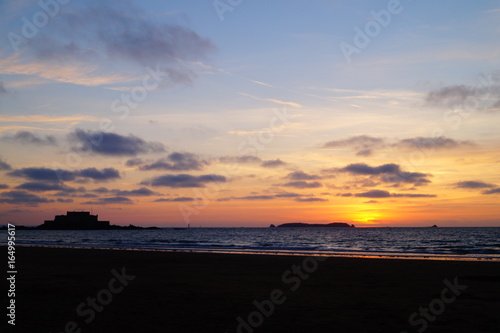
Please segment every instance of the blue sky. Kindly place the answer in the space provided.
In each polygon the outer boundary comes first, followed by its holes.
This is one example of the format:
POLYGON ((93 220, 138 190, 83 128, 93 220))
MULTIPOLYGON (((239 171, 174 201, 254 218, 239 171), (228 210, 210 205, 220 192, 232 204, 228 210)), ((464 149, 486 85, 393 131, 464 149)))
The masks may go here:
POLYGON ((193 222, 202 225, 263 225, 297 218, 317 222, 345 221, 371 225, 499 225, 498 210, 499 114, 500 7, 497 1, 146 1, 53 1, 1 1, 0 8, 0 166, 0 213, 6 219, 31 224, 65 210, 86 209, 95 205, 110 221, 139 223, 169 225, 193 222), (42 174, 47 170, 75 176, 58 182, 59 193, 42 174), (404 172, 424 175, 425 181, 411 185, 404 172), (358 48, 346 57, 341 45, 358 48), (192 211, 188 218, 178 202, 183 202, 192 211), (210 174, 216 181, 204 182, 210 174), (27 168, 39 176, 28 176, 27 168), (353 165, 373 168, 346 168, 353 165))

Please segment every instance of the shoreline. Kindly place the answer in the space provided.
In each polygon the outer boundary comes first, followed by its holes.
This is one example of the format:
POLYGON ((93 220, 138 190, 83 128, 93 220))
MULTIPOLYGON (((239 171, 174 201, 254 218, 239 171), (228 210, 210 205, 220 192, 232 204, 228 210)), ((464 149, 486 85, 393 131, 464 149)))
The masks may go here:
POLYGON ((500 257, 468 256, 423 253, 419 254, 413 253, 409 254, 399 253, 391 253, 391 254, 376 252, 371 253, 367 252, 357 253, 334 253, 297 251, 293 252, 276 251, 272 250, 267 251, 251 250, 225 250, 213 249, 215 250, 190 248, 178 249, 155 249, 98 247, 60 245, 21 244, 17 244, 16 247, 41 248, 81 249, 88 250, 100 250, 154 252, 177 253, 205 253, 220 254, 251 255, 293 256, 305 257, 309 256, 331 258, 354 258, 375 259, 410 260, 454 261, 477 262, 500 262, 500 257))
POLYGON ((440 301, 444 288, 456 287, 457 295, 445 293, 447 302, 432 321, 427 321, 428 332, 495 332, 500 324, 497 311, 500 301, 500 265, 494 262, 470 261, 403 260, 340 257, 280 256, 270 255, 108 250, 18 246, 16 250, 17 273, 16 290, 16 331, 36 331, 63 332, 68 323, 73 323, 84 332, 102 333, 147 331, 152 332, 234 332, 238 333, 283 332, 414 332, 421 327, 409 321, 409 317, 423 306, 430 307, 440 301), (94 312, 86 303, 90 300, 101 300, 102 304, 94 312), (256 318, 260 320, 258 327, 242 328, 250 322, 256 318), (122 289, 116 281, 119 274, 126 284, 122 289), (109 290, 121 291, 110 294, 109 290))

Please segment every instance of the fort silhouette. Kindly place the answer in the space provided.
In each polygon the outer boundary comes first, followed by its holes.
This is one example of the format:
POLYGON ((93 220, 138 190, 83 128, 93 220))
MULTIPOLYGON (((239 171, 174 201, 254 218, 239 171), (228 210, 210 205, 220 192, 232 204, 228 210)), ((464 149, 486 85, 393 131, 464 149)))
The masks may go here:
MULTIPOLYGON (((48 230, 117 230, 137 230, 160 229, 156 227, 145 227, 135 226, 131 224, 128 226, 110 225, 110 221, 98 221, 98 215, 93 215, 89 212, 83 211, 67 211, 67 215, 56 215, 54 220, 45 220, 43 224, 34 228, 35 229, 48 230)), ((23 227, 26 229, 33 229, 32 227, 23 227)))
POLYGON ((91 215, 90 212, 80 211, 68 211, 66 215, 56 215, 54 220, 45 220, 43 225, 37 227, 41 229, 74 230, 79 230, 86 229, 90 230, 103 229, 110 229, 110 221, 98 221, 98 215, 91 215))

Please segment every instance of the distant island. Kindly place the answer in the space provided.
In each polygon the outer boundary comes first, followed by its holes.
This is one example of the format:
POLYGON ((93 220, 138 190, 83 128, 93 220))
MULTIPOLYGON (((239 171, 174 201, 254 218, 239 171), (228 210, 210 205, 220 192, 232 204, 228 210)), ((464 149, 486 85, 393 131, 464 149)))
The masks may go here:
POLYGON ((56 215, 54 220, 45 220, 43 224, 36 227, 32 227, 18 226, 17 229, 22 230, 143 230, 160 229, 156 227, 141 227, 132 225, 126 226, 111 225, 109 221, 98 221, 98 215, 93 215, 89 212, 81 211, 68 211, 66 215, 56 215))
POLYGON ((338 222, 326 224, 312 224, 306 223, 296 222, 294 223, 287 223, 276 226, 279 227, 324 227, 345 228, 355 228, 354 224, 348 225, 350 224, 338 222))

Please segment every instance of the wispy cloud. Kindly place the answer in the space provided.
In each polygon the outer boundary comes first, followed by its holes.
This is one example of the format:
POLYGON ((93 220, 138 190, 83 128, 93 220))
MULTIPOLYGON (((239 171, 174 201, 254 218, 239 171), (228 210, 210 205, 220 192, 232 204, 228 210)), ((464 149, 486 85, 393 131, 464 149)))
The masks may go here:
POLYGON ((365 135, 360 135, 358 136, 354 136, 346 139, 334 140, 326 143, 321 147, 326 149, 333 148, 337 148, 348 147, 353 149, 356 151, 356 155, 361 156, 368 156, 372 155, 374 149, 386 147, 385 139, 381 138, 377 138, 365 135))
POLYGON ((11 170, 12 168, 9 164, 4 161, 3 160, 0 156, 0 170, 11 170))
POLYGON ((184 202, 195 201, 198 199, 191 197, 177 197, 173 198, 160 198, 153 201, 154 202, 184 202))
POLYGON ((483 194, 489 195, 492 194, 500 194, 500 188, 492 188, 494 189, 484 191, 483 194))
POLYGON ((98 67, 94 65, 81 62, 75 61, 70 64, 57 64, 47 63, 41 60, 33 61, 28 61, 21 59, 19 54, 15 54, 0 61, 0 72, 6 74, 11 74, 32 76, 36 76, 45 79, 82 85, 89 86, 96 86, 136 80, 139 77, 136 75, 112 73, 111 74, 97 73, 98 67))
POLYGON ((131 4, 124 6, 108 2, 88 1, 77 10, 61 6, 57 19, 38 31, 37 37, 32 39, 18 52, 0 61, 0 72, 10 74, 33 75, 53 80, 91 86, 108 84, 133 80, 147 66, 159 66, 168 73, 172 83, 187 83, 194 77, 194 72, 186 61, 196 61, 204 58, 215 49, 212 42, 188 28, 173 24, 159 23, 158 19, 150 20, 146 14, 131 4))
MULTIPOLYGON (((354 163, 342 168, 338 168, 336 172, 345 172, 354 175, 361 175, 370 176, 370 179, 374 179, 382 182, 394 184, 405 183, 412 183, 416 186, 421 186, 432 182, 428 179, 431 175, 423 173, 403 171, 399 165, 391 163, 373 167, 363 163, 354 163)), ((363 183, 366 180, 362 180, 363 183)))
POLYGON ((25 144, 30 144, 42 146, 56 146, 57 144, 56 140, 54 136, 47 135, 43 136, 39 136, 28 131, 19 131, 13 135, 7 135, 3 136, 0 140, 7 142, 25 144))
POLYGON ((326 149, 349 148, 355 151, 357 156, 372 156, 378 150, 386 148, 410 149, 415 149, 444 150, 470 146, 474 146, 474 142, 470 141, 458 140, 443 136, 435 137, 417 137, 395 140, 391 140, 384 138, 380 138, 364 135, 359 135, 343 139, 334 140, 324 143, 321 148, 326 149))
POLYGON ((287 163, 278 158, 279 159, 269 160, 263 161, 261 164, 262 167, 267 168, 274 168, 283 166, 287 165, 287 163))
POLYGON ((297 180, 301 180, 299 181, 306 180, 318 180, 322 178, 322 177, 318 175, 308 174, 302 171, 297 171, 289 173, 286 177, 285 175, 284 179, 297 180))
POLYGON ((430 194, 412 194, 390 193, 390 192, 383 190, 378 190, 374 189, 376 190, 371 190, 366 192, 354 194, 354 197, 369 198, 388 198, 392 197, 399 198, 431 198, 436 197, 436 195, 430 194))
POLYGON ((139 169, 144 171, 153 170, 166 170, 177 171, 200 170, 210 163, 209 162, 192 153, 185 153, 175 152, 168 155, 167 157, 161 158, 151 163, 145 163, 139 166, 139 169))
POLYGON ((82 204, 93 205, 99 205, 120 204, 124 204, 128 205, 133 204, 132 200, 126 197, 121 196, 117 196, 115 197, 99 198, 99 199, 92 201, 87 201, 82 203, 82 204))
POLYGON ((168 174, 166 175, 159 176, 149 180, 142 181, 140 185, 150 185, 155 187, 160 186, 175 188, 194 188, 205 187, 205 184, 210 183, 225 182, 227 181, 226 177, 219 175, 213 174, 209 174, 205 175, 195 176, 187 174, 183 174, 173 175, 168 174))
POLYGON ((86 131, 81 129, 77 129, 69 135, 70 141, 73 145, 71 149, 77 152, 92 152, 99 155, 118 156, 133 156, 144 153, 153 152, 164 152, 165 148, 162 143, 154 142, 148 142, 138 137, 131 134, 127 136, 109 132, 95 131, 86 131))
POLYGON ((316 197, 312 195, 302 195, 295 193, 282 192, 284 193, 275 194, 255 195, 244 196, 238 197, 230 197, 220 198, 216 201, 222 202, 235 200, 252 201, 268 201, 276 199, 292 199, 298 202, 324 202, 328 201, 327 199, 316 197))
POLYGON ((322 187, 323 186, 320 182, 314 181, 315 182, 299 181, 291 181, 293 182, 289 182, 282 184, 281 185, 281 186, 297 188, 297 189, 318 188, 322 187))
POLYGON ((24 205, 32 207, 37 207, 41 203, 49 203, 55 201, 51 199, 47 199, 25 191, 10 191, 6 192, 0 193, 0 203, 5 203, 19 205, 24 205))
POLYGON ((429 92, 425 99, 425 105, 427 106, 445 108, 469 108, 472 106, 475 110, 495 108, 495 104, 500 100, 500 85, 497 76, 498 74, 494 73, 495 75, 490 76, 494 79, 490 82, 480 86, 458 85, 446 86, 429 92))
POLYGON ((491 188, 495 187, 495 185, 490 183, 486 183, 481 181, 462 181, 454 184, 456 188, 473 189, 478 189, 491 188))
POLYGON ((9 172, 6 174, 12 177, 18 177, 30 180, 47 182, 52 183, 61 183, 67 181, 74 181, 80 179, 90 179, 96 182, 102 182, 121 178, 118 170, 114 168, 105 168, 100 170, 95 168, 89 168, 78 170, 53 169, 41 167, 30 167, 28 168, 16 169, 9 172))
POLYGON ((83 121, 91 121, 95 122, 100 121, 103 119, 97 117, 80 115, 64 116, 57 116, 35 115, 9 115, 5 116, 0 115, 0 122, 5 123, 9 122, 30 123, 77 123, 83 121))
POLYGON ((486 13, 495 14, 500 13, 500 8, 494 8, 496 9, 491 9, 486 11, 486 13))
POLYGON ((250 97, 250 98, 262 101, 266 101, 281 105, 290 106, 290 107, 299 108, 303 106, 299 104, 294 102, 290 102, 279 100, 280 99, 264 98, 258 97, 247 93, 241 92, 238 94, 245 96, 250 97))

